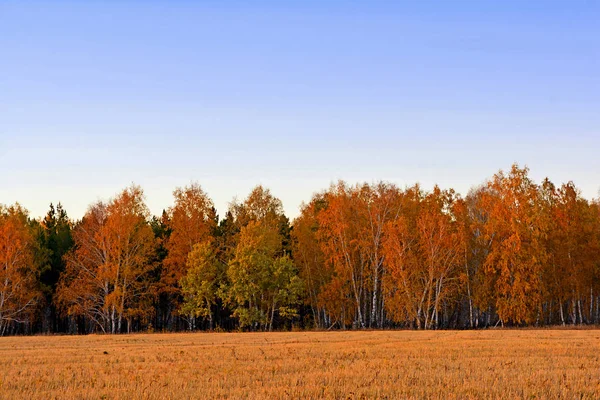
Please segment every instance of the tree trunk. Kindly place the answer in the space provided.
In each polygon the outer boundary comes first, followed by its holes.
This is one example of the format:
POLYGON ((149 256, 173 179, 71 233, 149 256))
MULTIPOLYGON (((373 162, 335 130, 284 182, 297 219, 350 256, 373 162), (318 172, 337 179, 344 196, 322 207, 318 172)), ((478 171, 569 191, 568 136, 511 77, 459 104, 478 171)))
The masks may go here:
POLYGON ((473 309, 471 292, 470 287, 470 279, 468 265, 468 256, 467 258, 468 250, 466 245, 465 247, 465 269, 467 278, 466 282, 468 299, 469 305, 469 322, 470 328, 473 328, 474 324, 473 319, 473 309))
POLYGON ((372 306, 370 318, 369 327, 373 327, 373 325, 377 326, 376 322, 377 308, 377 302, 378 280, 378 268, 376 268, 375 271, 372 300, 372 306))
POLYGON ((275 311, 276 302, 274 298, 272 306, 270 321, 269 326, 269 331, 272 331, 273 325, 273 323, 275 311))
POLYGON ((116 328, 116 310, 114 306, 112 306, 111 317, 110 315, 111 325, 111 333, 114 334, 115 334, 116 328))
POLYGON ((593 302, 594 298, 593 293, 593 286, 591 286, 590 289, 590 299, 589 314, 589 318, 588 323, 593 323, 593 302))

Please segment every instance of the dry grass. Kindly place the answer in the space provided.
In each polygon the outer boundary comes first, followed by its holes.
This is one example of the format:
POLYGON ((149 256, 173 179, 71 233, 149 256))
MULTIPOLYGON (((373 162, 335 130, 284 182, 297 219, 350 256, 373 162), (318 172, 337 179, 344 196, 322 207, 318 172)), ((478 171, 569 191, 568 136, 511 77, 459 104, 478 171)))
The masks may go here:
POLYGON ((328 398, 600 398, 600 330, 496 330, 492 331, 459 331, 422 332, 406 331, 355 332, 145 334, 114 336, 96 336, 16 337, 0 338, 0 399, 31 398, 42 399, 59 398, 88 399, 113 398, 328 398))

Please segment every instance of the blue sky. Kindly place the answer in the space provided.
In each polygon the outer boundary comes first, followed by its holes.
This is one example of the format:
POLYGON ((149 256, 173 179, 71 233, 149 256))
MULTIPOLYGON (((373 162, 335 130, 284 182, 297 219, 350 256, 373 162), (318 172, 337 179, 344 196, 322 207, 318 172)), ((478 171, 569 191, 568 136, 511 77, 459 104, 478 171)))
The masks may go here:
POLYGON ((197 180, 212 197, 221 216, 234 196, 243 199, 258 182, 270 188, 283 202, 288 216, 296 217, 300 203, 340 178, 350 182, 388 180, 402 187, 419 181, 427 190, 435 184, 464 193, 514 162, 530 166, 532 177, 538 181, 547 176, 556 183, 574 180, 586 198, 598 197, 600 173, 600 3, 594 1, 412 2, 380 2, 304 1, 300 2, 76 1, 0 1, 0 203, 20 202, 35 216, 44 215, 50 202, 62 202, 72 217, 80 218, 92 201, 109 198, 134 181, 144 188, 151 211, 157 214, 172 204, 172 189, 197 180))

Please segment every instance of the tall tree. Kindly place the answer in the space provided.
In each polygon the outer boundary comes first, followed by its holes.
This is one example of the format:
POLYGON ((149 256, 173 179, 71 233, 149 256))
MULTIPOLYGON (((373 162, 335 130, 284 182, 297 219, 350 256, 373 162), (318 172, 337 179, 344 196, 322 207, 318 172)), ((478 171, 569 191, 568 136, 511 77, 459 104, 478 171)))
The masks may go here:
POLYGON ((31 322, 37 305, 42 296, 38 281, 40 272, 39 265, 36 261, 35 247, 36 248, 35 238, 28 220, 27 211, 18 204, 7 207, 0 205, 0 336, 6 333, 7 329, 16 323, 31 322))
POLYGON ((54 303, 54 298, 59 278, 65 267, 64 255, 73 247, 73 240, 71 232, 72 226, 66 212, 60 202, 55 208, 52 203, 49 210, 41 223, 43 229, 44 243, 49 252, 48 256, 49 258, 48 268, 44 270, 40 278, 46 297, 46 315, 44 317, 46 327, 45 330, 57 331, 59 328, 59 323, 54 303))
POLYGON ((264 222, 250 221, 241 231, 234 258, 230 262, 227 272, 229 286, 225 288, 227 301, 234 310, 234 316, 239 319, 241 327, 249 327, 255 329, 271 330, 276 315, 284 319, 297 317, 297 307, 300 302, 303 286, 292 261, 288 255, 281 255, 283 240, 282 236, 276 228, 264 222))
POLYGON ((209 240, 214 235, 217 224, 217 218, 213 202, 196 182, 184 188, 178 188, 174 191, 175 203, 168 211, 167 226, 171 233, 166 240, 167 255, 164 261, 164 267, 162 279, 164 290, 174 294, 176 299, 180 293, 179 281, 186 275, 188 255, 193 249, 196 244, 209 240))
POLYGON ((325 265, 324 255, 317 237, 317 233, 319 228, 318 213, 328 206, 322 194, 316 194, 310 203, 303 205, 299 216, 294 220, 292 232, 293 254, 294 261, 299 269, 299 275, 305 283, 306 291, 305 303, 309 306, 312 314, 314 326, 322 328, 330 326, 334 322, 328 312, 330 303, 324 300, 321 295, 325 286, 332 280, 332 270, 325 265))
MULTIPOLYGON (((582 323, 593 320, 594 293, 598 294, 595 282, 598 247, 597 219, 593 216, 593 208, 588 201, 582 198, 578 190, 572 182, 568 182, 557 189, 547 180, 543 184, 544 204, 547 212, 546 221, 550 225, 547 230, 545 245, 548 256, 544 277, 544 283, 546 302, 550 301, 557 306, 560 319, 563 326, 569 318, 572 324, 582 323)), ((553 308, 546 304, 551 314, 553 308)))
POLYGON ((492 283, 494 289, 493 298, 495 308, 502 323, 531 323, 539 312, 541 296, 541 271, 546 255, 542 240, 544 232, 542 208, 540 205, 538 187, 528 176, 528 168, 520 168, 515 163, 508 174, 501 171, 494 176, 481 196, 481 204, 486 213, 486 222, 482 225, 483 233, 480 238, 489 249, 484 265, 485 274, 492 283))
POLYGON ((401 208, 402 193, 393 185, 381 182, 371 185, 366 184, 350 187, 344 182, 340 182, 323 195, 327 205, 318 215, 318 239, 327 264, 332 270, 331 287, 326 287, 323 293, 331 304, 337 304, 338 309, 345 315, 336 319, 344 325, 348 317, 353 318, 353 324, 362 327, 380 327, 384 321, 384 297, 382 293, 382 284, 386 271, 384 252, 382 251, 385 225, 397 217, 401 208), (355 304, 342 312, 345 303, 334 300, 336 292, 339 296, 352 298, 355 304))
POLYGON ((370 313, 368 321, 368 327, 379 327, 383 324, 384 299, 382 295, 382 282, 386 274, 383 246, 385 225, 389 222, 397 219, 401 211, 401 196, 398 188, 391 184, 380 182, 374 185, 365 184, 355 189, 358 196, 358 212, 363 215, 359 232, 359 243, 363 257, 367 259, 369 265, 370 295, 370 313))
POLYGON ((218 260, 216 251, 213 247, 212 242, 208 242, 199 243, 194 246, 193 250, 189 253, 187 262, 188 270, 187 274, 182 278, 180 283, 184 297, 184 302, 182 306, 182 312, 186 315, 207 318, 209 321, 210 330, 214 328, 213 308, 216 304, 218 299, 219 290, 222 285, 226 272, 226 266, 218 260))
POLYGON ((387 305, 392 317, 397 322, 414 322, 417 328, 427 329, 439 326, 440 306, 456 293, 464 254, 463 238, 456 220, 453 208, 458 201, 452 191, 442 191, 436 186, 431 194, 424 195, 419 188, 415 187, 408 192, 406 200, 416 201, 402 216, 387 225, 384 249, 387 262, 388 273, 386 281, 389 298, 387 305), (417 212, 408 212, 411 207, 417 212))
POLYGON ((73 234, 75 247, 67 256, 67 267, 60 280, 57 299, 60 306, 67 314, 89 318, 97 328, 105 332, 117 333, 122 331, 123 321, 127 318, 129 330, 132 318, 145 318, 152 312, 148 300, 151 293, 148 275, 155 267, 151 262, 155 252, 155 241, 153 232, 148 222, 149 213, 145 204, 142 189, 136 186, 132 186, 121 193, 107 204, 97 203, 91 206, 82 220, 75 228, 73 234))
POLYGON ((169 226, 169 215, 165 209, 160 217, 154 215, 149 223, 153 231, 156 243, 156 251, 153 263, 159 267, 152 273, 151 281, 158 282, 153 298, 155 313, 155 321, 149 327, 150 331, 155 328, 163 330, 173 328, 169 325, 172 321, 172 310, 173 312, 172 296, 165 289, 164 283, 160 281, 164 274, 164 261, 168 254, 166 246, 171 233, 169 226))
MULTIPOLYGON (((352 299, 352 308, 341 310, 340 321, 344 326, 349 318, 356 327, 366 328, 366 315, 367 311, 369 262, 362 252, 360 244, 363 228, 366 224, 364 213, 361 213, 357 193, 344 182, 340 181, 337 185, 331 187, 326 195, 327 203, 327 208, 318 214, 320 228, 318 232, 322 250, 325 256, 326 262, 330 264, 333 270, 333 277, 330 284, 337 289, 333 292, 328 291, 329 295, 335 295, 352 299)), ((343 305, 342 301, 336 303, 343 305)))

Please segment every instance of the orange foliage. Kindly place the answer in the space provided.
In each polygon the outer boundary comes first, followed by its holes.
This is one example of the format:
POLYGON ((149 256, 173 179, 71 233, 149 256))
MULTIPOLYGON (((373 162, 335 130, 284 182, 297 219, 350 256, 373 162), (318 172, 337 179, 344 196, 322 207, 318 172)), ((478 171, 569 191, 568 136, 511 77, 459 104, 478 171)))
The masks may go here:
POLYGON ((391 316, 398 322, 407 320, 415 322, 417 328, 425 328, 438 327, 441 304, 455 293, 458 287, 457 280, 464 253, 464 239, 459 230, 453 212, 453 207, 456 201, 453 191, 442 192, 437 186, 432 193, 425 195, 416 187, 408 192, 404 202, 415 201, 411 208, 417 212, 403 214, 397 219, 387 225, 384 248, 387 269, 386 284, 388 299, 386 305, 391 316))
POLYGON ((175 205, 168 212, 167 227, 172 231, 165 244, 168 254, 164 261, 161 278, 163 291, 174 294, 180 294, 179 281, 188 273, 186 264, 189 254, 196 244, 211 240, 216 228, 216 213, 212 201, 199 185, 195 183, 184 188, 179 188, 174 191, 175 205))
POLYGON ((34 310, 41 297, 41 294, 37 280, 39 273, 35 268, 34 239, 28 221, 26 212, 19 204, 9 207, 0 206, 0 336, 3 335, 9 323, 24 321, 34 310))
POLYGON ((151 261, 155 248, 155 239, 147 220, 149 213, 143 201, 143 192, 139 187, 133 186, 125 190, 108 204, 98 203, 90 207, 84 218, 75 228, 73 233, 75 249, 67 255, 67 267, 60 281, 58 291, 58 300, 64 311, 70 315, 84 315, 95 323, 98 328, 106 332, 121 332, 123 319, 144 316, 151 311, 144 300, 152 294, 149 288, 148 274, 155 268, 151 261))
POLYGON ((544 221, 540 204, 538 188, 527 175, 528 168, 521 169, 514 165, 507 176, 501 171, 489 182, 481 197, 481 203, 486 212, 486 220, 482 227, 481 241, 488 245, 489 251, 484 266, 487 277, 492 283, 494 290, 495 307, 501 322, 528 323, 533 321, 541 300, 541 271, 546 255, 541 239, 545 230, 544 221))

